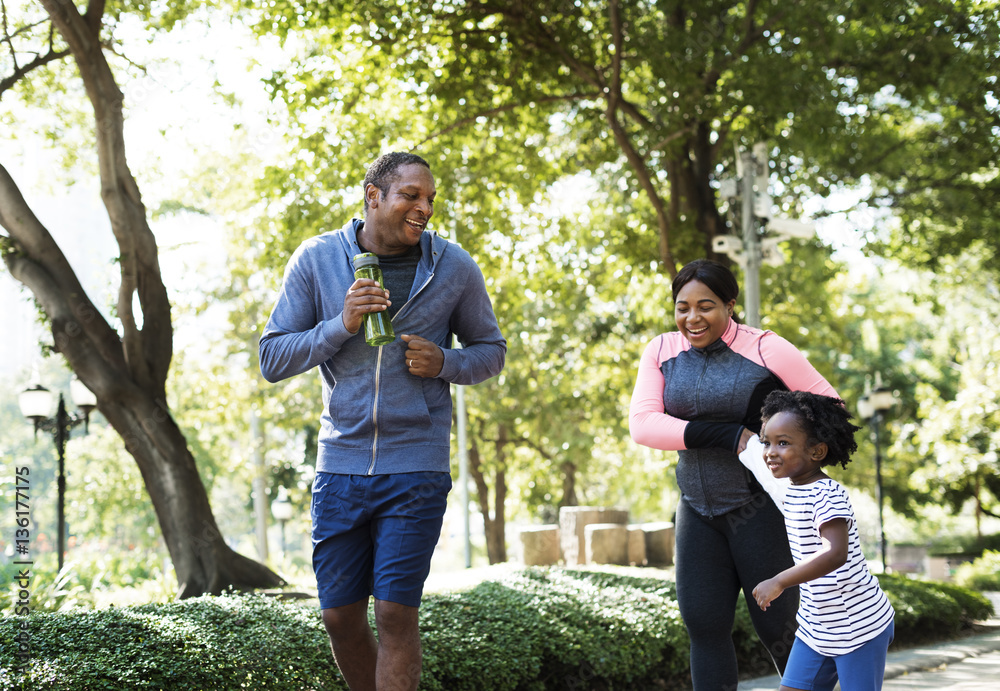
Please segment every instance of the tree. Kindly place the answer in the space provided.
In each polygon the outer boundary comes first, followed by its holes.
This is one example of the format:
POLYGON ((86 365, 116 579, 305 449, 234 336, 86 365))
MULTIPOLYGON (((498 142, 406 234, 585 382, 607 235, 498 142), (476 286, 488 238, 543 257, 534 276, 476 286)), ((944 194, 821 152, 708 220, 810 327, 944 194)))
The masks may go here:
POLYGON ((864 188, 860 208, 872 211, 863 227, 871 252, 913 267, 940 273, 949 260, 958 260, 973 246, 987 270, 996 270, 1000 233, 1000 169, 1000 109, 996 74, 1000 68, 1000 2, 959 0, 955 2, 858 2, 844 17, 841 51, 850 52, 852 98, 844 103, 844 118, 817 131, 803 130, 822 154, 816 161, 816 171, 832 185, 855 184, 864 188))
MULTIPOLYGON (((124 137, 123 96, 107 58, 106 6, 98 0, 91 2, 83 15, 71 2, 43 0, 41 15, 15 16, 4 7, 4 42, 10 51, 4 63, 11 73, 2 81, 0 95, 19 85, 27 89, 27 79, 50 64, 71 57, 92 110, 102 197, 119 248, 121 272, 117 309, 121 334, 110 325, 86 295, 61 250, 25 202, 17 186, 5 168, 0 167, 0 224, 8 234, 0 239, 4 261, 11 275, 31 290, 52 326, 53 350, 63 355, 71 368, 97 397, 99 410, 119 435, 140 469, 178 578, 180 598, 219 592, 228 587, 263 587, 281 584, 282 579, 262 565, 232 551, 219 531, 193 456, 168 407, 165 385, 172 358, 171 306, 159 270, 157 248, 137 184, 127 164, 124 137)), ((120 8, 113 8, 112 23, 120 18, 120 8)))
POLYGON ((924 370, 916 380, 914 395, 918 407, 914 422, 895 446, 921 461, 913 470, 911 482, 914 490, 923 493, 927 501, 946 503, 957 513, 970 501, 975 511, 977 532, 982 536, 980 522, 985 515, 1000 519, 1000 411, 996 394, 1000 381, 1000 337, 997 281, 983 265, 991 255, 982 256, 967 252, 956 259, 942 259, 942 268, 951 269, 937 278, 926 276, 928 316, 937 326, 928 337, 927 349, 938 352, 936 366, 943 374, 935 377, 927 376, 933 361, 929 358, 921 364, 924 370))
MULTIPOLYGON (((470 416, 483 420, 478 455, 497 485, 491 514, 484 480, 479 499, 489 526, 497 527, 511 474, 532 467, 533 498, 574 495, 595 439, 621 434, 632 366, 643 339, 669 326, 668 287, 651 269, 669 278, 684 261, 711 254, 712 238, 732 230, 726 215, 735 212, 715 195, 719 178, 734 172, 734 149, 765 140, 772 153, 771 181, 785 214, 798 215, 800 199, 875 180, 875 201, 888 205, 923 192, 944 203, 953 187, 988 195, 980 175, 989 169, 989 92, 996 52, 995 3, 917 2, 863 3, 829 0, 809 4, 731 0, 650 3, 646 0, 578 1, 415 0, 404 7, 382 0, 335 2, 285 0, 262 8, 242 3, 257 30, 293 39, 298 59, 277 69, 267 85, 298 131, 299 143, 286 166, 271 170, 263 190, 282 226, 272 244, 273 259, 283 262, 302 238, 323 230, 351 204, 364 162, 386 148, 414 149, 430 157, 445 195, 434 224, 482 260, 504 329, 515 336, 504 377, 471 395, 470 416), (889 184, 910 156, 951 163, 962 183, 950 186, 943 175, 912 177, 900 189, 889 184), (567 201, 588 209, 579 226, 539 215, 538 207, 567 201), (971 160, 961 155, 966 145, 956 134, 971 126, 985 152, 971 160), (525 298, 513 277, 543 278, 547 287, 525 298), (589 376, 613 371, 614 387, 589 376), (946 123, 947 136, 931 137, 939 123, 946 123)), ((763 276, 775 329, 803 348, 825 374, 843 374, 840 355, 851 351, 834 304, 822 287, 837 272, 816 242, 796 245, 796 261, 763 276)), ((842 394, 863 390, 863 381, 850 376, 842 394)))
MULTIPOLYGON (((324 2, 288 0, 259 13, 265 30, 308 38, 316 53, 279 77, 293 108, 307 103, 318 111, 355 107, 377 92, 397 90, 419 120, 431 115, 434 124, 418 142, 448 147, 449 135, 464 130, 495 138, 497 149, 523 150, 522 164, 532 155, 554 156, 553 148, 534 146, 533 138, 562 138, 567 168, 585 170, 622 196, 621 210, 653 231, 659 268, 670 276, 687 259, 711 254, 712 238, 728 231, 714 182, 734 165, 734 149, 762 140, 781 153, 774 167, 789 194, 820 193, 877 175, 873 199, 894 200, 913 212, 931 196, 954 211, 963 199, 986 199, 995 184, 996 109, 987 96, 993 88, 998 41, 995 3, 898 1, 880 4, 829 0, 809 4, 728 0, 695 3, 630 0, 455 1, 417 0, 404 8, 383 0, 324 2), (921 168, 918 175, 900 176, 915 159, 941 163, 921 168), (320 57, 348 55, 350 64, 320 57), (976 179, 985 170, 990 180, 976 179)), ((417 128, 404 126, 404 138, 417 128)))

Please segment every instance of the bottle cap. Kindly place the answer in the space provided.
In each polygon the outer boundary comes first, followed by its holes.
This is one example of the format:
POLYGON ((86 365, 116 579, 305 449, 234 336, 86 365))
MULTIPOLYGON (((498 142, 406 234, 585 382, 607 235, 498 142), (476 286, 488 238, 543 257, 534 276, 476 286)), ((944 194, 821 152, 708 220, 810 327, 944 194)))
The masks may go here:
POLYGON ((358 254, 353 257, 353 263, 355 270, 359 269, 366 266, 379 266, 378 256, 373 253, 367 252, 365 253, 358 254))

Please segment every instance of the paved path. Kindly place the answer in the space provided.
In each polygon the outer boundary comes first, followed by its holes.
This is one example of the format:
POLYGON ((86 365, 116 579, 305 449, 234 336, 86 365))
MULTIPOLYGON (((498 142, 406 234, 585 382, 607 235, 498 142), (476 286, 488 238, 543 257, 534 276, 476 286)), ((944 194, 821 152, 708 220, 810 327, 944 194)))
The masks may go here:
MULTIPOLYGON (((883 691, 911 691, 917 689, 944 691, 998 691, 1000 687, 1000 626, 989 632, 954 641, 898 651, 890 652, 887 663, 883 691)), ((777 691, 781 679, 776 675, 742 682, 738 687, 738 691, 777 691)), ((995 620, 990 624, 1000 624, 995 620)))
POLYGON ((969 691, 995 691, 1000 688, 1000 652, 995 651, 972 657, 931 670, 912 672, 886 681, 883 687, 883 691, 904 691, 920 689, 928 690, 969 691))

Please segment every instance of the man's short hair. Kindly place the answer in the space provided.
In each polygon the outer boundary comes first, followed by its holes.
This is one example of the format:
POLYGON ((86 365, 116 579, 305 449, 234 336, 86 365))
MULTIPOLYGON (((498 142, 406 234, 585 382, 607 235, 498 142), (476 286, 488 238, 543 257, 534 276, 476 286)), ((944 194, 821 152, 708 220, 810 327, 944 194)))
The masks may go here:
MULTIPOLYGON (((398 177, 398 169, 403 166, 413 164, 419 164, 430 170, 430 165, 425 159, 418 155, 405 152, 390 152, 380 156, 369 167, 364 178, 363 191, 371 184, 381 191, 381 197, 384 199, 391 185, 398 177)), ((365 215, 368 210, 368 203, 367 196, 363 193, 365 215)))

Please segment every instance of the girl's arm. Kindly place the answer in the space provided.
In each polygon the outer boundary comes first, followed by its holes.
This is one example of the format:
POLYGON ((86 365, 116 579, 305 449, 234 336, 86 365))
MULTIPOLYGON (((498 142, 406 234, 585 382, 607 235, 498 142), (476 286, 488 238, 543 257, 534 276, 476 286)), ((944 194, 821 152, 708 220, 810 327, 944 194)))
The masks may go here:
POLYGON ((754 588, 753 595, 762 610, 766 610, 770 603, 774 600, 786 589, 813 580, 830 573, 846 563, 848 555, 848 524, 845 518, 835 518, 821 525, 819 531, 823 547, 802 562, 781 572, 773 578, 763 581, 754 588))

